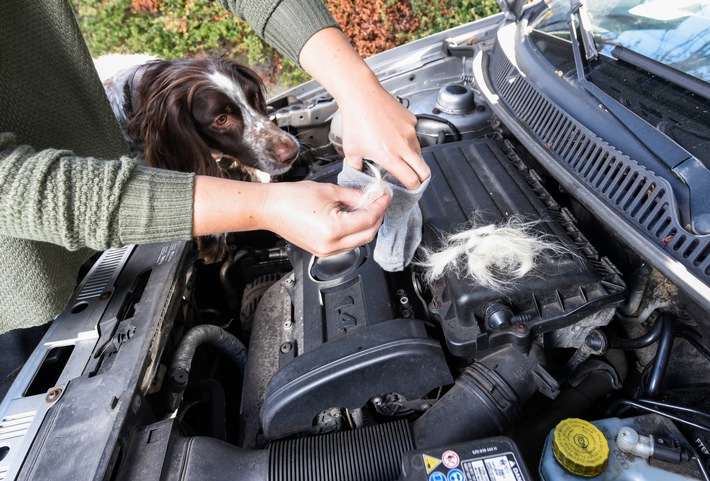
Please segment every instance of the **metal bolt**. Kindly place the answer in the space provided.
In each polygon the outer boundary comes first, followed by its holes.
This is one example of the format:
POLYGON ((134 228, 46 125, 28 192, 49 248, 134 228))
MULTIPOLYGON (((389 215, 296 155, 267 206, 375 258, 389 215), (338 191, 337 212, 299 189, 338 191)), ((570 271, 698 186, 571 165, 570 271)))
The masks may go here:
POLYGON ((284 322, 283 325, 284 330, 288 331, 292 329, 293 327, 293 322, 289 320, 288 320, 284 322))
POLYGON ((62 388, 52 388, 47 394, 44 400, 48 403, 52 403, 56 401, 60 396, 62 394, 63 390, 62 388))
POLYGON ((295 284, 295 280, 291 277, 289 277, 284 280, 284 285, 287 287, 291 287, 295 284))
POLYGON ((285 354, 289 353, 292 349, 293 348, 293 344, 290 342, 284 342, 280 347, 280 352, 284 354, 285 354))
POLYGON ((409 309, 411 306, 411 304, 408 297, 404 296, 399 299, 400 306, 404 309, 409 309))
POLYGON ((529 331, 528 327, 524 324, 515 324, 514 329, 515 332, 519 334, 527 334, 529 331))

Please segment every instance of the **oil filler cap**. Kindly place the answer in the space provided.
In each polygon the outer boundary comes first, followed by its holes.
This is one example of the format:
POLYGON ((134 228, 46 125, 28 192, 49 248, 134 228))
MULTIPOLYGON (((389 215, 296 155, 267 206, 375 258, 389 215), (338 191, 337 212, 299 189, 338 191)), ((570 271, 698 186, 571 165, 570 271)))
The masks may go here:
POLYGON ((555 429, 552 440, 552 449, 555 459, 572 474, 587 477, 594 477, 603 472, 607 464, 609 453, 609 447, 606 439, 601 431, 591 423, 581 419, 570 418, 560 422, 555 429))

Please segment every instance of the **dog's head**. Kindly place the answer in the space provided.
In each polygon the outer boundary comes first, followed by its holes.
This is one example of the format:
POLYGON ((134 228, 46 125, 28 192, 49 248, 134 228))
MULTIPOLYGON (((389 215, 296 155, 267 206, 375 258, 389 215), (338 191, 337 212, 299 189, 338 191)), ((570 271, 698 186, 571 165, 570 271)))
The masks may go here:
POLYGON ((138 136, 143 145, 146 163, 151 166, 215 176, 223 176, 216 159, 225 156, 237 160, 245 165, 273 175, 281 174, 289 170, 298 153, 298 143, 294 137, 277 127, 267 115, 261 78, 251 69, 226 59, 207 58, 155 61, 146 66, 134 93, 133 112, 128 127, 129 135, 138 136))

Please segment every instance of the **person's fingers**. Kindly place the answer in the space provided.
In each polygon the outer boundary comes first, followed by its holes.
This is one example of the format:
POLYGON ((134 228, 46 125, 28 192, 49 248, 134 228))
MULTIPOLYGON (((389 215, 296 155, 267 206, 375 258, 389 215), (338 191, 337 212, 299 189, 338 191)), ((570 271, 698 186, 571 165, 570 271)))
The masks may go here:
POLYGON ((359 171, 363 171, 363 159, 362 157, 352 156, 346 156, 344 160, 345 162, 355 169, 359 171))
POLYGON ((377 163, 398 180, 406 189, 415 190, 420 186, 423 181, 427 179, 430 174, 429 168, 419 156, 415 154, 408 157, 409 161, 399 157, 386 159, 383 157, 377 159, 377 163))
POLYGON ((363 191, 354 188, 341 186, 339 185, 333 185, 337 189, 336 200, 339 204, 348 208, 352 208, 357 205, 360 201, 364 194, 363 191))
POLYGON ((410 153, 409 155, 403 158, 404 161, 416 174, 420 183, 422 183, 428 179, 431 174, 431 170, 422 157, 419 153, 410 153))
POLYGON ((385 212, 388 207, 390 203, 392 198, 388 195, 382 195, 368 206, 367 208, 363 210, 368 212, 377 219, 381 222, 384 216, 385 212))
POLYGON ((382 224, 384 213, 391 199, 389 196, 383 195, 372 203, 367 209, 355 211, 342 211, 339 214, 343 235, 333 247, 332 252, 326 255, 332 255, 350 250, 358 246, 364 245, 373 240, 382 224))

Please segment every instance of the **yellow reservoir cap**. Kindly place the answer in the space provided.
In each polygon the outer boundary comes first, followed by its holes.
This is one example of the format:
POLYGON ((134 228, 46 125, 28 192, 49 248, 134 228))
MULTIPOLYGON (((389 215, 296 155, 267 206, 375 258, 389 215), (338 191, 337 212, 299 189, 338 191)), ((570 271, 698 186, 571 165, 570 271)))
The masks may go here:
POLYGON ((603 472, 607 464, 609 453, 608 443, 602 432, 594 425, 584 420, 575 418, 570 418, 559 422, 554 431, 552 441, 552 449, 555 459, 572 474, 587 477, 594 477, 603 472))

